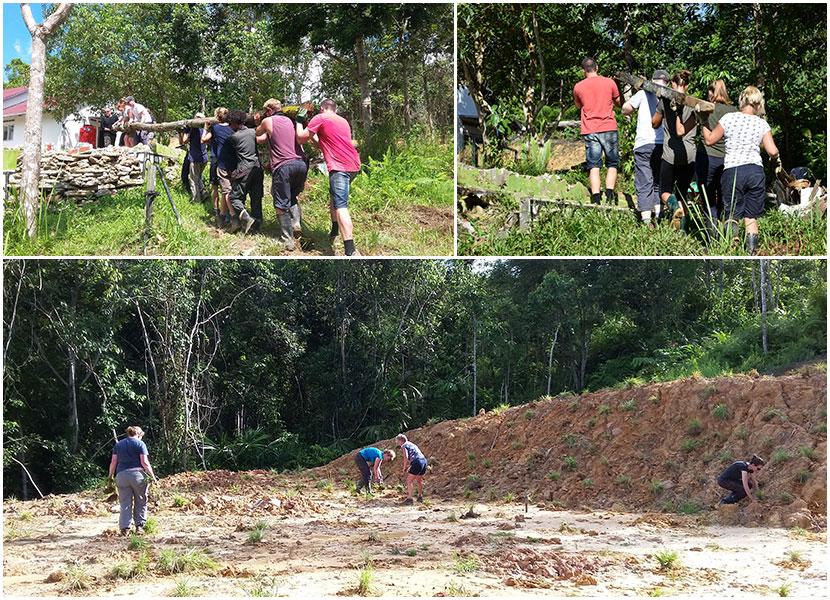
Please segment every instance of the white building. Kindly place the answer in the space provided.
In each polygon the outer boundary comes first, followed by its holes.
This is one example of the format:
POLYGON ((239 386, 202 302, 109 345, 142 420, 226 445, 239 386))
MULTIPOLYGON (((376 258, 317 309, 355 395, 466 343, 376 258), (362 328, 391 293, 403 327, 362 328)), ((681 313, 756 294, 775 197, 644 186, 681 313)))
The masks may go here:
MULTIPOLYGON (((44 150, 65 149, 73 148, 77 145, 81 126, 88 123, 97 128, 99 124, 97 115, 93 115, 89 107, 80 108, 76 114, 71 115, 60 121, 47 105, 43 111, 42 122, 42 144, 44 150)), ((3 90, 3 148, 22 148, 24 142, 26 113, 28 101, 28 87, 16 87, 3 90)))

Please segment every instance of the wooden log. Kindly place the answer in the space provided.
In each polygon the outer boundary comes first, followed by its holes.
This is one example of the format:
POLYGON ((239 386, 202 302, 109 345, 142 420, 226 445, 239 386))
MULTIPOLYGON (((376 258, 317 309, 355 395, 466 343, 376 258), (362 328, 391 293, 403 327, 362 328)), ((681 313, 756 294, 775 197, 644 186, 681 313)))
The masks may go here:
POLYGON ((635 90, 643 89, 648 92, 654 93, 657 97, 668 99, 679 105, 683 105, 693 108, 699 107, 699 112, 712 112, 714 109, 714 104, 710 102, 682 93, 676 91, 669 87, 656 84, 650 80, 621 71, 615 75, 615 79, 619 82, 629 85, 635 90))
POLYGON ((121 123, 116 123, 113 127, 114 130, 129 133, 139 131, 161 132, 168 131, 176 131, 189 128, 200 128, 217 123, 219 121, 214 117, 209 117, 200 119, 190 119, 171 122, 159 123, 141 123, 135 122, 127 124, 121 123))

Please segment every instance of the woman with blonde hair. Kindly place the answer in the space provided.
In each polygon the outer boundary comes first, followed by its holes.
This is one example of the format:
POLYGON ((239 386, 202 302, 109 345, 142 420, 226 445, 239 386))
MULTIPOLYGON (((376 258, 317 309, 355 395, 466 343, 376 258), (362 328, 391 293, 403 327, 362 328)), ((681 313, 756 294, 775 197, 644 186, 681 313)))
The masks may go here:
MULTIPOLYGON (((709 241, 714 240, 717 236, 717 228, 718 220, 723 211, 723 198, 720 187, 724 166, 725 145, 722 140, 710 146, 702 144, 697 154, 696 168, 698 183, 701 189, 704 212, 707 216, 707 228, 709 241)), ((702 116, 701 125, 713 130, 724 115, 738 110, 729 97, 724 80, 719 79, 712 82, 708 87, 708 101, 714 103, 714 111, 702 116)))
POLYGON ((771 164, 778 165, 779 151, 773 139, 770 126, 761 116, 765 114, 764 98, 762 92, 754 86, 748 86, 739 96, 739 111, 725 114, 714 128, 702 127, 704 139, 707 145, 713 145, 723 138, 725 142, 724 170, 721 181, 721 190, 724 200, 726 218, 731 221, 743 218, 746 231, 746 252, 751 255, 757 254, 759 243, 759 229, 757 220, 763 212, 766 195, 766 181, 760 150, 762 145, 770 158, 771 164))
POLYGON ((115 479, 120 505, 119 527, 121 535, 128 535, 131 520, 134 521, 136 534, 141 534, 147 519, 147 491, 149 486, 148 475, 157 483, 157 479, 149 462, 147 447, 142 440, 145 432, 138 426, 131 426, 126 429, 127 437, 117 442, 113 449, 111 463, 109 469, 109 477, 115 479))

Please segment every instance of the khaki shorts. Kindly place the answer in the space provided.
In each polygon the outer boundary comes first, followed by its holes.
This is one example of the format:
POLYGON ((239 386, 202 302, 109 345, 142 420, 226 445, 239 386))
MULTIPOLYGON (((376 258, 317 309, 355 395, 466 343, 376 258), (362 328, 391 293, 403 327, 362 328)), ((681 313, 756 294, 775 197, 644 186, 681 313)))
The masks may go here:
POLYGON ((229 195, 231 192, 231 184, 228 172, 223 169, 217 168, 217 176, 221 193, 224 195, 229 195))

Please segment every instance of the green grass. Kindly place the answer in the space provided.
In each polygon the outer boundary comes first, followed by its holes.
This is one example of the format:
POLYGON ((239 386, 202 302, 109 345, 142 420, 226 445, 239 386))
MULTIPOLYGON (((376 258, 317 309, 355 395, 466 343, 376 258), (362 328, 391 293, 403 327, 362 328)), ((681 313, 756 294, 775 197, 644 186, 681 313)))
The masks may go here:
POLYGON ((816 459, 816 453, 814 448, 810 446, 803 446, 799 448, 799 453, 801 456, 813 461, 816 459))
POLYGON ((445 597, 468 597, 474 595, 465 586, 459 583, 454 582, 450 582, 446 587, 443 593, 445 597))
POLYGON ((200 588, 192 583, 188 578, 184 578, 177 581, 175 588, 171 591, 171 596, 176 597, 192 597, 200 595, 200 588))
POLYGON ((406 556, 413 557, 417 555, 417 549, 415 548, 408 548, 405 552, 406 556))
POLYGON ((280 580, 275 577, 271 577, 261 574, 256 577, 252 585, 245 589, 246 595, 252 597, 265 597, 270 598, 280 595, 280 580))
POLYGON ((676 551, 663 550, 654 554, 654 558, 658 561, 660 570, 669 571, 674 569, 680 566, 679 557, 676 551))
POLYGON ((578 464, 576 459, 571 456, 565 456, 563 459, 563 466, 566 470, 573 471, 577 468, 578 464))
POLYGON ((690 423, 687 429, 689 435, 695 436, 700 434, 703 430, 703 426, 701 422, 698 418, 694 418, 690 423))
POLYGON ((791 585, 788 583, 783 583, 777 588, 775 588, 775 592, 781 597, 785 597, 789 596, 791 589, 791 585))
POLYGON ((549 480, 554 481, 558 481, 561 477, 561 472, 559 471, 549 471, 546 476, 549 480))
MULTIPOLYGON (((400 146, 394 155, 390 153, 381 160, 369 160, 351 186, 350 208, 355 228, 355 244, 364 255, 453 255, 452 189, 452 149, 425 141, 400 146)), ((139 186, 109 197, 77 204, 71 200, 53 200, 44 206, 39 235, 31 240, 26 237, 19 208, 15 202, 8 204, 4 219, 4 253, 8 255, 137 255, 143 254, 144 214, 144 191, 139 186)), ((176 181, 170 190, 182 218, 182 226, 177 225, 171 208, 163 192, 155 201, 153 233, 146 250, 147 255, 232 256, 281 254, 281 248, 276 242, 276 220, 270 197, 270 178, 266 175, 263 207, 265 220, 261 235, 245 236, 220 232, 213 228, 212 204, 192 204, 176 181)), ((330 221, 328 206, 328 180, 317 169, 311 169, 301 202, 308 253, 328 255, 333 252, 328 240, 330 221)))
POLYGON ((453 569, 457 574, 462 574, 478 571, 481 565, 477 556, 473 554, 469 554, 464 556, 454 552, 453 557, 454 562, 453 569))
POLYGON ((772 455, 770 460, 774 463, 780 463, 788 461, 791 457, 791 456, 788 450, 784 448, 778 448, 772 455))
POLYGON ((151 559, 149 551, 145 549, 139 555, 135 561, 118 563, 112 567, 110 574, 113 579, 129 579, 145 575, 149 572, 151 559))
POLYGON ((144 531, 145 535, 152 535, 158 533, 159 529, 158 521, 155 517, 151 517, 147 519, 144 527, 144 531))
POLYGON ((177 494, 174 497, 173 502, 173 506, 179 508, 184 507, 190 504, 190 500, 183 496, 177 494))
POLYGON ((598 409, 598 413, 601 415, 606 415, 610 413, 611 409, 610 405, 606 404, 601 404, 598 409))
POLYGON ((637 410, 637 404, 636 399, 632 398, 624 401, 620 404, 620 408, 624 411, 629 412, 633 412, 637 410))
POLYGON ((685 452, 690 453, 698 449, 702 443, 700 439, 687 438, 682 441, 681 446, 681 450, 685 452))
POLYGON ((373 594, 374 580, 374 571, 371 564, 367 564, 360 572, 358 579, 358 583, 356 591, 357 595, 362 596, 368 596, 373 594))
POLYGON ((130 540, 128 544, 128 550, 143 550, 149 548, 149 542, 145 538, 133 534, 130 536, 130 540))
POLYGON ((630 487, 632 481, 630 476, 625 475, 621 474, 616 478, 616 482, 618 486, 625 487, 630 487))
POLYGON ((653 495, 658 495, 662 494, 665 489, 665 485, 662 481, 658 480, 653 480, 649 485, 649 489, 653 495))
POLYGON ((729 416, 729 410, 727 405, 723 403, 719 403, 713 408, 711 412, 713 417, 719 420, 726 420, 729 416))
MULTIPOLYGON (((548 184, 537 180, 525 180, 509 174, 504 186, 499 188, 489 182, 482 182, 473 169, 459 168, 459 184, 500 190, 502 195, 493 197, 490 206, 484 214, 466 214, 475 231, 474 235, 459 230, 459 255, 572 256, 576 255, 663 256, 746 255, 742 241, 734 245, 725 237, 710 248, 705 247, 703 234, 698 230, 684 236, 663 220, 655 230, 638 224, 638 216, 631 212, 603 212, 589 209, 544 207, 529 229, 510 228, 505 236, 502 231, 507 213, 518 210, 518 198, 526 195, 587 203, 589 198, 582 183, 570 191, 566 185, 557 185, 557 175, 552 175, 548 184)), ((804 219, 791 217, 770 209, 760 219, 760 253, 764 255, 799 255, 822 256, 826 251, 826 217, 815 215, 804 219)), ((701 210, 695 207, 693 215, 701 210)), ((743 239, 742 228, 738 235, 743 239)))
POLYGON ((493 414, 498 415, 502 414, 504 412, 510 408, 511 408, 511 405, 504 403, 495 407, 489 411, 493 414))
POLYGON ((588 488, 594 487, 593 486, 593 482, 591 478, 586 478, 581 481, 582 486, 588 488))
POLYGON ((158 561, 158 567, 161 572, 165 574, 172 574, 184 572, 207 571, 214 571, 218 569, 219 565, 201 549, 191 549, 181 552, 174 549, 164 549, 159 552, 158 561))
POLYGON ((92 577, 83 566, 78 565, 74 565, 66 568, 66 575, 64 579, 65 590, 72 592, 88 589, 92 584, 92 577))

